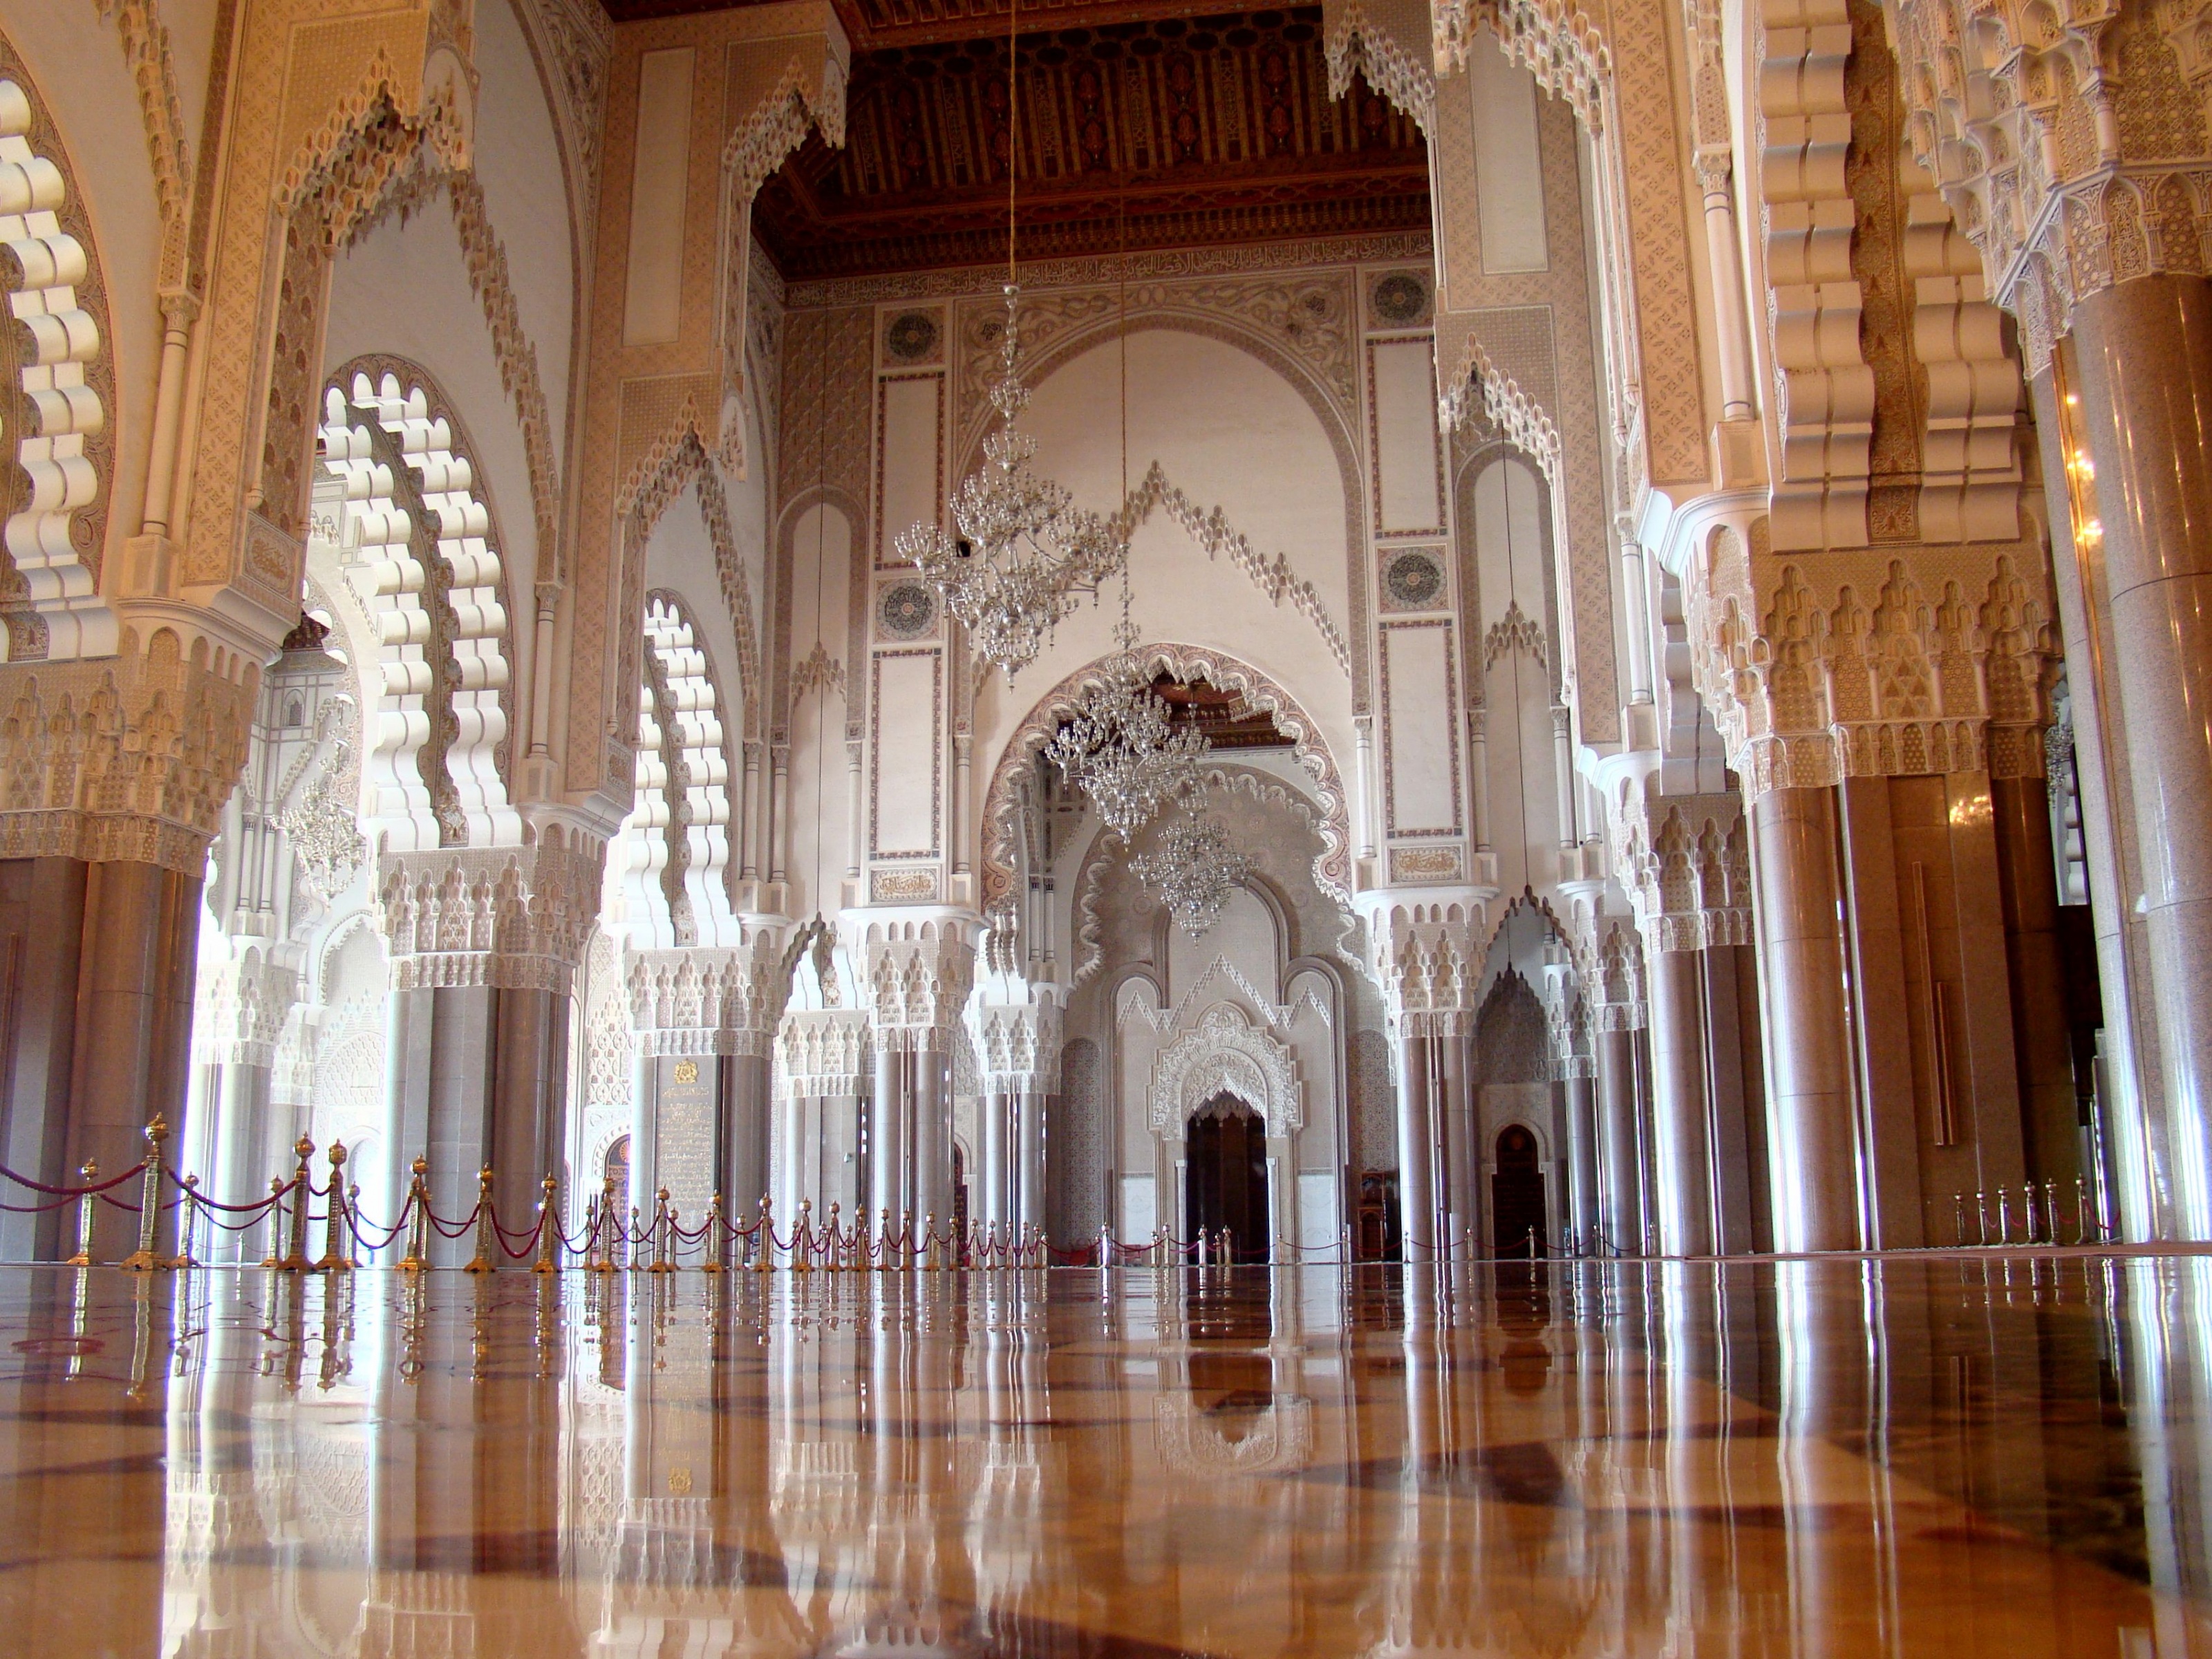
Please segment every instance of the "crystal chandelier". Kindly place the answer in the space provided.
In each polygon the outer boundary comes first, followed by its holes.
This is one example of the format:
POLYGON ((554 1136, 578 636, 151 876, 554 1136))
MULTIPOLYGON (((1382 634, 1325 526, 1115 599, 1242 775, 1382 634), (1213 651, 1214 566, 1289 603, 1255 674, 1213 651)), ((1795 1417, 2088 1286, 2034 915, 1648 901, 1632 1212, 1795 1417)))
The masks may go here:
POLYGON ((1121 651, 1106 663, 1103 678, 1085 688, 1074 712, 1059 728, 1042 752, 1073 787, 1085 796, 1103 822, 1126 844, 1170 800, 1202 793, 1200 764, 1212 744, 1195 726, 1175 726, 1168 702, 1153 690, 1134 648, 1133 632, 1126 619, 1127 589, 1121 651))
POLYGON ((1200 817, 1204 797, 1186 798, 1186 811, 1164 828, 1154 850, 1131 859, 1131 869, 1141 883, 1164 903, 1189 939, 1199 939, 1212 927, 1228 897, 1251 873, 1251 861, 1232 844, 1226 827, 1215 818, 1200 817))
POLYGON ((950 504, 959 536, 949 536, 937 525, 917 522, 897 537, 895 550, 941 592, 946 610, 969 629, 977 652, 1011 679, 1034 658, 1081 595, 1091 594, 1126 568, 1129 544, 1103 517, 1076 507, 1065 487, 1031 471, 1036 442, 1013 425, 1030 395, 1016 370, 1018 287, 1007 284, 1001 373, 988 394, 1005 424, 984 441, 985 464, 959 484, 950 504))

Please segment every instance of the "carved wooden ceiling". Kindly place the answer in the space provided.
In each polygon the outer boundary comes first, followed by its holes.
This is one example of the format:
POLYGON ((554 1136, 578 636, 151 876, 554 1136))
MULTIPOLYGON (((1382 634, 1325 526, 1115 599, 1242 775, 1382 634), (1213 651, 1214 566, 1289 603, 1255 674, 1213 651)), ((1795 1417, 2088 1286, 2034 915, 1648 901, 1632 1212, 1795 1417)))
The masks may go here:
MULTIPOLYGON (((1418 128, 1358 80, 1342 100, 1329 97, 1318 7, 1217 15, 1071 22, 1116 15, 1113 7, 1038 0, 1037 9, 1068 25, 1020 37, 1019 247, 1024 259, 1283 240, 1426 231, 1430 222, 1425 151, 1418 128)), ((811 138, 763 187, 755 207, 755 230, 787 279, 860 275, 1004 260, 1009 136, 1006 48, 997 0, 848 0, 887 19, 874 38, 901 42, 855 52, 843 149, 811 138)))

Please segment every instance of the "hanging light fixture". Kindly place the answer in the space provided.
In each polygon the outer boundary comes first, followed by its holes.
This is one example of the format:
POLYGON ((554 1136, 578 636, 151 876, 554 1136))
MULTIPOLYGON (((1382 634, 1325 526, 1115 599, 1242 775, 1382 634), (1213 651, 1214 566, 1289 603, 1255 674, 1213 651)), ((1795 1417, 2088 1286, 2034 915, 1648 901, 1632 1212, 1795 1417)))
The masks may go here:
POLYGON ((1103 678, 1086 687, 1073 713, 1061 725, 1042 752, 1126 845, 1170 800, 1203 793, 1200 764, 1212 744, 1196 725, 1175 726, 1169 703, 1152 689, 1136 652, 1134 631, 1127 618, 1127 593, 1125 583, 1120 653, 1107 661, 1103 678))
POLYGON ((1231 891, 1242 884, 1251 873, 1250 860, 1236 848, 1224 824, 1216 818, 1200 816, 1205 795, 1185 798, 1185 810, 1162 830, 1155 849, 1131 859, 1131 871, 1166 907, 1188 937, 1195 941, 1211 929, 1231 891))
POLYGON ((1037 443, 1014 426, 1030 394, 1017 371, 1019 291, 1015 257, 1016 190, 1019 115, 1015 3, 1010 6, 1008 190, 1006 315, 1001 346, 1001 372, 988 394, 1003 425, 984 441, 985 464, 959 484, 949 503, 958 536, 924 521, 901 532, 894 546, 940 593, 947 611, 968 629, 977 653, 1012 679, 1036 656, 1061 619, 1127 566, 1128 542, 1107 519, 1075 507, 1066 488, 1031 470, 1037 443))

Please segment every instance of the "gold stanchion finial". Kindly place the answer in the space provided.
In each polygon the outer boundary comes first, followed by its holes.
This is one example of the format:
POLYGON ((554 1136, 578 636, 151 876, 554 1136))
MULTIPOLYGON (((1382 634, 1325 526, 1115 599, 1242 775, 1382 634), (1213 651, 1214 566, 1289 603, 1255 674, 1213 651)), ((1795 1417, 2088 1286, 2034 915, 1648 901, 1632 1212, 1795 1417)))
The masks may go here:
POLYGON ((556 1250, 559 1236, 556 1202, 558 1184, 556 1176, 550 1170, 541 1183, 544 1197, 541 1202, 538 1256, 532 1271, 543 1274, 551 1274, 557 1271, 556 1250))
POLYGON ((428 1268, 427 1242, 429 1206, 426 1177, 428 1166, 426 1155, 419 1155, 412 1161, 410 1183, 404 1218, 409 1231, 407 1253, 397 1265, 401 1270, 414 1273, 428 1268))
POLYGON ((322 1258, 314 1264, 314 1271, 349 1271, 356 1265, 344 1248, 348 1222, 343 1170, 348 1154, 343 1142, 334 1139, 329 1149, 330 1187, 327 1199, 325 1250, 322 1258))
POLYGON ((497 1246, 494 1231, 494 1210, 492 1200, 493 1170, 488 1164, 480 1168, 478 1203, 476 1213, 476 1247, 474 1257, 465 1266, 465 1272, 488 1273, 495 1270, 497 1246))
MULTIPOLYGON (((78 1242, 76 1254, 67 1261, 66 1265, 88 1267, 93 1261, 97 1195, 87 1191, 80 1198, 78 1220, 78 1242)), ((98 1179, 98 1170, 95 1159, 88 1158, 79 1168, 80 1179, 88 1186, 98 1179)))

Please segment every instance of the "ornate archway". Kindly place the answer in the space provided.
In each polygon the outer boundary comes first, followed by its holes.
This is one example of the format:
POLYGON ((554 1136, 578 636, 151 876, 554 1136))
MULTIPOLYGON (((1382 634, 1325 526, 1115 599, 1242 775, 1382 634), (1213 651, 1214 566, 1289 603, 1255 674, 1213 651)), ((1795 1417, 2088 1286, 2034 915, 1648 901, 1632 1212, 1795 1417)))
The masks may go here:
MULTIPOLYGON (((1253 708, 1267 711, 1291 743, 1294 757, 1311 780, 1320 815, 1321 853, 1314 859, 1313 877, 1322 892, 1348 907, 1351 884, 1350 829, 1346 796, 1339 771, 1316 722, 1286 690, 1266 674, 1225 653, 1189 646, 1160 643, 1139 646, 1137 654, 1148 678, 1164 672, 1182 682, 1202 679, 1218 688, 1238 691, 1253 708)), ((1073 714, 1085 689, 1103 682, 1105 665, 1102 659, 1065 678, 1040 700, 1009 739, 993 775, 981 813, 981 906, 995 927, 1012 926, 1019 829, 1020 778, 1032 766, 1055 730, 1073 714)))

